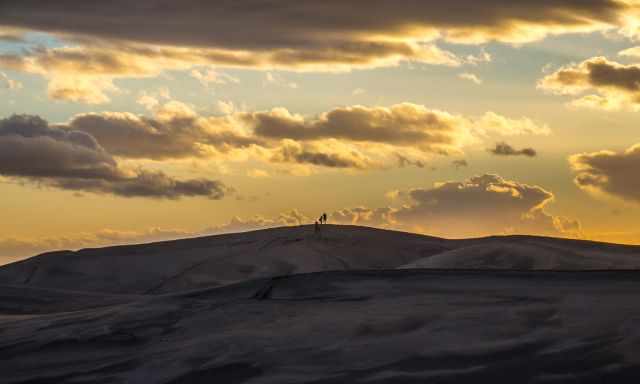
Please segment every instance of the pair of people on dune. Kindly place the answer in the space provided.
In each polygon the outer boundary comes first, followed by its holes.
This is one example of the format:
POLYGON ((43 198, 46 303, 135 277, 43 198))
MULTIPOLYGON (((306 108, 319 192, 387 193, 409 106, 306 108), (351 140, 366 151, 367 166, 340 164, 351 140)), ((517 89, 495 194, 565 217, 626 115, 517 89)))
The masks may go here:
POLYGON ((320 228, 320 224, 326 224, 327 222, 327 214, 325 213, 323 213, 318 220, 315 221, 315 232, 319 232, 320 228))

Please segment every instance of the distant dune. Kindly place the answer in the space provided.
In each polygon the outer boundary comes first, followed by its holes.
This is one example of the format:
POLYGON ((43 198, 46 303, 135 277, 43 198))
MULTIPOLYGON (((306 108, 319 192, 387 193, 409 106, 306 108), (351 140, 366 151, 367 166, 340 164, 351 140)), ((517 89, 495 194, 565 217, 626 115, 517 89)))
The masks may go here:
POLYGON ((156 294, 223 285, 250 279, 321 271, 411 268, 460 269, 575 270, 610 269, 640 269, 640 247, 571 240, 524 236, 513 236, 463 240, 450 240, 413 234, 361 227, 324 225, 320 235, 315 234, 312 226, 286 227, 243 233, 213 236, 148 244, 48 253, 12 264, 0 267, 0 284, 124 294, 156 294))

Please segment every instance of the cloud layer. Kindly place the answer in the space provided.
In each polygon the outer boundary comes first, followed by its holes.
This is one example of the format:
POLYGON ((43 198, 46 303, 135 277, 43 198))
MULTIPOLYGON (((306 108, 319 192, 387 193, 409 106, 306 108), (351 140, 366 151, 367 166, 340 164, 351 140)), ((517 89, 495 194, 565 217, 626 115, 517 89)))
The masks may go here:
MULTIPOLYGON (((156 76, 164 70, 193 70, 197 66, 216 66, 305 71, 338 71, 396 65, 405 60, 436 65, 459 66, 489 60, 490 55, 462 57, 438 47, 438 42, 477 44, 495 41, 520 44, 539 40, 547 36, 568 33, 616 30, 634 35, 640 6, 633 0, 552 1, 458 0, 441 3, 407 0, 389 1, 332 0, 326 1, 286 0, 275 3, 249 0, 203 2, 198 0, 172 1, 144 0, 133 3, 123 0, 95 3, 89 8, 83 0, 48 1, 44 0, 23 0, 0 3, 0 29, 0 37, 17 40, 24 30, 48 31, 66 42, 64 47, 33 49, 23 53, 0 55, 0 66, 43 76, 49 79, 49 96, 54 99, 97 104, 109 101, 109 93, 117 91, 114 80, 119 78, 156 76)), ((205 82, 233 82, 232 78, 222 79, 196 69, 195 76, 205 82)))
POLYGON ((339 168, 360 170, 410 166, 423 168, 435 156, 462 153, 465 147, 476 142, 490 133, 502 136, 549 133, 548 127, 539 125, 526 118, 512 119, 490 112, 478 118, 456 115, 415 104, 403 103, 385 107, 352 106, 338 107, 315 116, 305 116, 294 114, 284 108, 253 112, 237 112, 230 108, 225 115, 204 116, 195 112, 187 105, 173 100, 162 105, 155 98, 149 105, 153 112, 151 117, 128 113, 106 112, 75 115, 69 122, 55 126, 65 131, 83 132, 96 139, 109 154, 128 159, 147 159, 160 161, 193 158, 216 158, 223 161, 233 159, 254 159, 273 164, 292 164, 307 167, 339 168))
POLYGON ((533 1, 488 0, 481 2, 470 0, 456 0, 441 4, 406 0, 392 2, 377 0, 363 2, 356 0, 342 0, 312 1, 286 0, 275 3, 252 0, 239 0, 232 2, 205 2, 194 0, 163 2, 156 0, 142 0, 134 3, 121 0, 93 4, 89 8, 83 0, 69 0, 54 2, 43 0, 23 0, 19 2, 2 3, 0 24, 31 29, 169 45, 213 47, 232 50, 255 50, 278 49, 299 51, 343 48, 348 51, 381 50, 379 44, 406 39, 427 40, 441 37, 450 41, 474 43, 492 40, 507 42, 523 42, 535 40, 549 34, 595 31, 625 24, 624 16, 634 15, 638 6, 635 1, 609 0, 576 1, 572 0, 533 1))
POLYGON ((141 169, 129 170, 122 168, 113 156, 99 144, 95 137, 85 132, 51 126, 44 120, 38 117, 21 115, 0 120, 0 175, 17 178, 52 187, 70 190, 109 194, 125 197, 142 197, 175 199, 183 197, 202 196, 220 200, 230 189, 218 181, 202 179, 178 180, 161 172, 141 169))

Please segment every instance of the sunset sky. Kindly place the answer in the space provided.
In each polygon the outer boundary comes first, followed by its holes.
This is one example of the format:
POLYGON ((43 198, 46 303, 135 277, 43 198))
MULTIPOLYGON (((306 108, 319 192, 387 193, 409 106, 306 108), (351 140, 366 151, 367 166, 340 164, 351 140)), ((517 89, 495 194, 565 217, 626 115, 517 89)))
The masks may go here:
POLYGON ((531 234, 640 244, 640 0, 452 0, 448 1, 374 0, 123 0, 103 1, 69 0, 0 1, 0 265, 45 251, 151 241, 284 225, 310 224, 325 211, 331 223, 366 225, 454 238, 509 234, 531 234))

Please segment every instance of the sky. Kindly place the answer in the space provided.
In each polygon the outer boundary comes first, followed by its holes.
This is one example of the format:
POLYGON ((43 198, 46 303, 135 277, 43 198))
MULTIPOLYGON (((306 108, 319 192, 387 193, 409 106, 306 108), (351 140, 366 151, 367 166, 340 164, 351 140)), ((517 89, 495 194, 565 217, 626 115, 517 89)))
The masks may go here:
POLYGON ((64 1, 23 0, 0 3, 0 265, 46 251, 144 242, 314 222, 325 211, 331 223, 363 225, 452 238, 529 234, 640 245, 640 0, 483 0, 420 1, 410 0, 243 0, 208 2, 193 0, 64 1))

